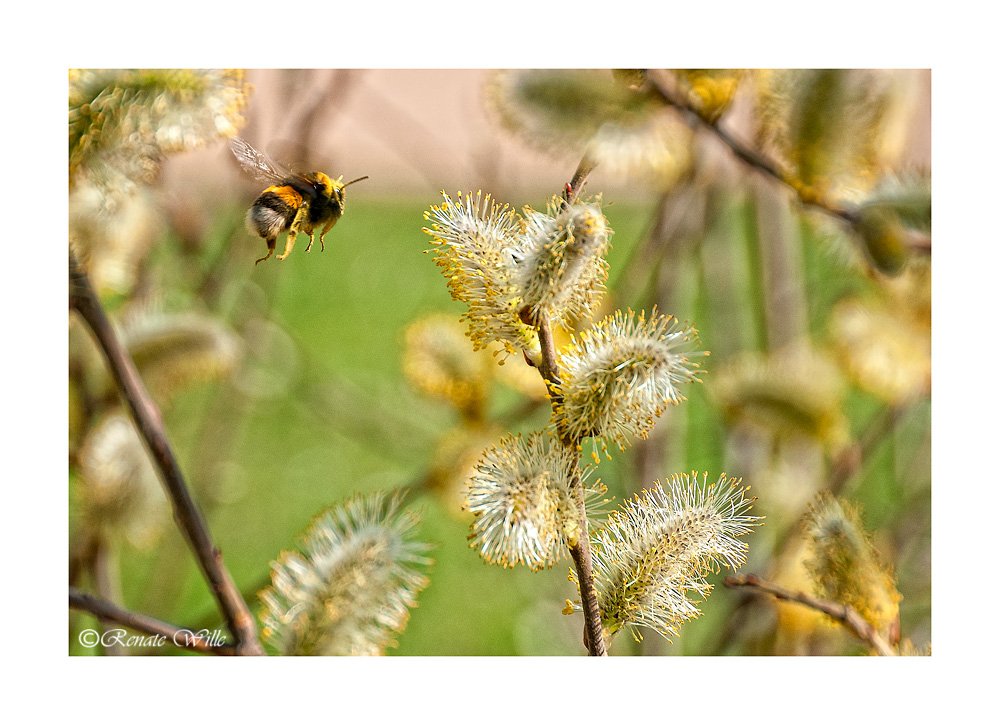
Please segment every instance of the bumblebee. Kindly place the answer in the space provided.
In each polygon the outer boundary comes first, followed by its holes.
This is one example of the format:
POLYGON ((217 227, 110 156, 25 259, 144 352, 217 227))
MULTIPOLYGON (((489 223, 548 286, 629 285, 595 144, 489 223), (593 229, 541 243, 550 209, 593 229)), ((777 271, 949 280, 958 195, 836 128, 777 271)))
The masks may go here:
POLYGON ((342 176, 335 180, 321 172, 298 173, 284 169, 238 137, 232 137, 230 147, 243 169, 260 181, 272 184, 256 198, 247 215, 246 222, 248 230, 265 239, 268 249, 266 256, 256 260, 255 264, 270 258, 276 249, 276 241, 279 234, 288 232, 284 252, 276 257, 280 260, 285 259, 292 250, 298 234, 304 232, 311 237, 305 251, 309 252, 315 239, 315 230, 322 227, 319 238, 321 251, 325 250, 324 237, 344 213, 344 189, 349 185, 368 178, 364 176, 342 184, 342 176))

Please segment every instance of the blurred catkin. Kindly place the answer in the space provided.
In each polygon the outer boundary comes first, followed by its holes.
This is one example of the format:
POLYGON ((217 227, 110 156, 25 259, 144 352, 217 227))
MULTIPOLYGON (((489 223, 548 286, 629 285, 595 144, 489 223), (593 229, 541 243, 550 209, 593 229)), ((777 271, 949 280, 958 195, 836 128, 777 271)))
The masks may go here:
POLYGON ((858 386, 891 404, 901 404, 930 393, 931 379, 931 265, 928 259, 913 259, 899 278, 885 281, 879 288, 881 295, 865 297, 846 297, 835 304, 830 316, 829 333, 838 359, 850 377, 858 386))
POLYGON ((395 636, 405 628, 411 607, 416 606, 416 596, 427 584, 428 546, 415 538, 418 520, 415 514, 400 508, 400 498, 378 493, 365 497, 357 496, 317 517, 305 533, 300 551, 285 551, 272 566, 272 585, 259 594, 265 606, 261 614, 263 638, 282 655, 379 655, 395 643, 395 636))
POLYGON ((838 368, 825 353, 795 343, 769 354, 747 353, 719 368, 708 382, 709 393, 730 425, 746 426, 782 438, 804 437, 818 441, 832 451, 840 450, 849 438, 849 423, 843 411, 845 386, 838 368))
POLYGON ((69 71, 68 104, 69 222, 69 243, 99 292, 128 293, 135 281, 136 269, 164 228, 162 211, 144 189, 156 179, 166 155, 197 148, 214 140, 232 136, 245 122, 242 114, 250 91, 242 70, 159 69, 73 69, 69 71))
POLYGON ((222 322, 204 314, 192 312, 169 313, 141 310, 126 316, 120 326, 120 337, 139 371, 148 390, 160 406, 167 406, 178 392, 196 384, 221 378, 232 372, 242 353, 242 345, 238 337, 222 322))
POLYGON ((818 496, 810 508, 805 521, 805 531, 808 553, 804 564, 813 577, 815 592, 818 596, 853 608, 867 621, 883 633, 887 632, 898 618, 900 596, 888 567, 884 565, 862 526, 859 513, 856 509, 825 492, 818 496))
POLYGON ((404 377, 413 389, 451 405, 469 419, 480 420, 484 415, 493 378, 493 368, 498 367, 489 352, 474 350, 459 321, 451 315, 441 314, 421 318, 408 325, 404 333, 403 368, 404 377))
POLYGON ((486 423, 479 425, 459 425, 447 431, 436 442, 431 455, 427 479, 427 488, 435 494, 450 513, 458 515, 464 511, 466 507, 469 483, 484 452, 490 448, 503 434, 503 430, 495 424, 486 423))
POLYGON ((95 536, 105 541, 124 542, 141 547, 150 545, 166 520, 167 500, 146 448, 128 416, 120 412, 107 415, 85 438, 79 453, 79 480, 74 489, 74 514, 84 536, 95 536))
POLYGON ((903 119, 908 115, 913 97, 914 77, 903 71, 812 69, 808 70, 760 70, 753 73, 758 109, 758 143, 781 165, 786 180, 797 188, 803 199, 827 202, 857 201, 896 163, 902 147, 903 119))
POLYGON ((920 172, 885 176, 860 203, 856 210, 857 222, 856 227, 862 242, 862 246, 871 265, 884 274, 895 277, 901 273, 911 256, 909 243, 915 232, 926 234, 931 233, 931 186, 929 176, 920 172))
POLYGON ((692 162, 690 129, 666 108, 662 100, 645 87, 640 72, 614 74, 608 71, 575 69, 547 69, 543 70, 508 70, 497 72, 486 86, 487 101, 502 125, 530 145, 548 153, 578 160, 585 157, 605 171, 616 176, 637 176, 663 189, 671 188, 689 169, 692 162))
POLYGON ((745 74, 742 69, 676 69, 672 71, 685 96, 686 104, 709 122, 716 122, 729 107, 745 74))
POLYGON ((157 171, 160 160, 167 153, 196 148, 215 138, 232 136, 244 123, 243 113, 249 91, 243 70, 158 69, 102 70, 84 69, 69 71, 69 166, 71 179, 81 171, 102 182, 118 181, 149 182, 157 171))

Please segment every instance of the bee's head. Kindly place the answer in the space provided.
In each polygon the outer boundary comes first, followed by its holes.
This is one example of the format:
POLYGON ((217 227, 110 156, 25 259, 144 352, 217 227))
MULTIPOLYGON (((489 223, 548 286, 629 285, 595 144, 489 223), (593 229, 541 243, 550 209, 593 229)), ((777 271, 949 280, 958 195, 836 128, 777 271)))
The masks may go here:
POLYGON ((312 184, 321 197, 328 198, 334 193, 338 183, 334 181, 328 176, 321 172, 312 172, 306 175, 307 180, 312 184))

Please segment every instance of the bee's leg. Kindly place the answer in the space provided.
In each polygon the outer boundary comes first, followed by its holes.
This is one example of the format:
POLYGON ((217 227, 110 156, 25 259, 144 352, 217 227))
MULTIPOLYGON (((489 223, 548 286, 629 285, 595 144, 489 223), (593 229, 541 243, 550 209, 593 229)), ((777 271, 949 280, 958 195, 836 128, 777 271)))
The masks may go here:
POLYGON ((288 256, 292 250, 298 233, 298 231, 292 228, 288 233, 284 252, 276 257, 277 259, 282 260, 288 256))
POLYGON ((255 265, 271 257, 275 250, 276 241, 276 237, 265 239, 268 247, 268 252, 266 256, 256 260, 255 265))
POLYGON ((303 204, 299 209, 291 225, 289 226, 285 249, 283 254, 277 256, 277 259, 281 260, 285 259, 292 250, 297 236, 301 229, 303 224, 308 219, 308 204, 303 204))
POLYGON ((309 252, 314 242, 315 232, 310 230, 309 234, 310 240, 305 250, 307 252, 309 252))
POLYGON ((334 219, 327 223, 322 230, 320 235, 321 251, 325 251, 324 237, 326 233, 330 231, 336 222, 338 218, 334 218, 334 219))

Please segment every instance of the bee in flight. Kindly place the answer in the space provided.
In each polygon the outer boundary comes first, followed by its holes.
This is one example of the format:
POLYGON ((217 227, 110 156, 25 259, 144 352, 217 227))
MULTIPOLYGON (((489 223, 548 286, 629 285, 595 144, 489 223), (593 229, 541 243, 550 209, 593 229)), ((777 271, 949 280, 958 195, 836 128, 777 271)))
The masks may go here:
POLYGON ((257 260, 255 264, 270 258, 275 251, 278 234, 288 233, 284 251, 276 257, 283 261, 292 250, 297 236, 302 231, 311 237, 305 251, 309 252, 315 238, 315 230, 322 227, 319 238, 322 252, 325 248, 324 237, 343 214, 345 200, 344 189, 349 185, 370 177, 364 176, 342 184, 342 176, 335 180, 320 172, 298 173, 283 169, 237 136, 230 139, 230 147, 243 169, 260 181, 271 183, 256 199, 248 212, 246 222, 249 230, 265 239, 268 249, 267 255, 257 260))

